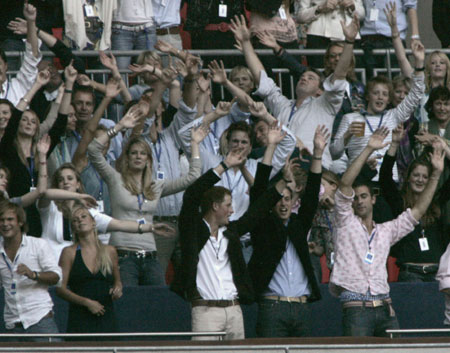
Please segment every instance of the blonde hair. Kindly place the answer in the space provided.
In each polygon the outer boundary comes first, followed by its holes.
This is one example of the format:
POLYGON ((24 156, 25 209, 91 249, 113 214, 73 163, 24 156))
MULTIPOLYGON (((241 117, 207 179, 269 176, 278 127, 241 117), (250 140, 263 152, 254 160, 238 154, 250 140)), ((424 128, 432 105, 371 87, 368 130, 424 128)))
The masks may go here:
MULTIPOLYGON (((96 266, 99 270, 105 277, 109 274, 112 274, 112 270, 113 266, 112 260, 109 254, 107 246, 105 245, 99 240, 96 228, 94 228, 93 231, 95 235, 95 246, 97 251, 96 256, 96 266)), ((95 225, 95 219, 90 213, 88 208, 79 202, 76 202, 72 209, 71 216, 71 221, 72 229, 74 228, 72 222, 73 224, 74 215, 81 210, 83 210, 90 216, 95 225)), ((74 232, 73 234, 74 242, 79 243, 78 234, 74 232)))
MULTIPOLYGON (((39 156, 37 152, 37 143, 39 139, 40 131, 40 123, 39 119, 37 115, 33 110, 27 109, 21 115, 19 122, 22 120, 23 116, 26 112, 30 112, 33 116, 35 118, 36 124, 36 130, 34 135, 32 139, 32 143, 31 150, 33 157, 34 155, 35 163, 35 170, 38 170, 40 164, 36 162, 39 162, 39 156)), ((14 147, 16 148, 19 158, 24 165, 28 167, 28 162, 26 157, 20 146, 20 144, 18 140, 18 133, 16 133, 16 135, 14 139, 14 147)))
POLYGON ((161 66, 162 68, 162 60, 159 54, 155 51, 145 51, 141 52, 136 60, 136 62, 138 65, 142 65, 149 59, 151 59, 157 61, 161 66))
POLYGON ((430 70, 431 72, 431 65, 432 57, 436 55, 441 59, 444 60, 446 67, 446 74, 444 80, 444 86, 445 86, 450 89, 450 61, 446 54, 440 51, 436 50, 437 51, 434 51, 427 57, 425 65, 425 78, 426 90, 427 92, 431 91, 432 87, 432 80, 430 70))
POLYGON ((239 65, 234 67, 233 67, 229 74, 229 80, 232 81, 237 74, 241 73, 245 73, 249 78, 252 83, 254 89, 255 85, 255 81, 253 76, 249 68, 245 66, 239 65))
POLYGON ((145 140, 140 137, 130 139, 123 151, 116 164, 116 169, 121 175, 124 187, 133 195, 138 195, 142 193, 147 200, 153 200, 155 197, 153 189, 152 170, 153 159, 152 158, 152 153, 149 146, 145 140), (142 190, 138 186, 132 176, 129 167, 129 152, 131 147, 136 144, 142 146, 147 153, 148 161, 143 171, 141 180, 142 190))

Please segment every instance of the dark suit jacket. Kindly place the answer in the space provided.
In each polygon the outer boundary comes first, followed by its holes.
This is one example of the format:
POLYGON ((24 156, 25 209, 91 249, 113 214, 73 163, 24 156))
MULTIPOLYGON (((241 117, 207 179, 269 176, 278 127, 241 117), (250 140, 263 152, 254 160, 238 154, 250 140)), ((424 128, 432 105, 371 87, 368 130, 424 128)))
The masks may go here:
MULTIPOLYGON (((214 186, 220 179, 211 168, 185 191, 182 207, 179 218, 180 241, 182 252, 182 267, 175 275, 175 279, 171 286, 172 290, 187 300, 201 299, 201 297, 197 290, 196 280, 199 257, 200 252, 208 240, 210 235, 209 229, 205 223, 199 209, 200 203, 204 192, 214 186)), ((234 283, 237 289, 240 303, 249 304, 254 301, 254 294, 250 279, 242 253, 240 236, 250 231, 262 220, 281 197, 274 187, 250 207, 240 219, 229 223, 223 235, 229 240, 227 251, 230 261, 234 283)))
MULTIPOLYGON (((249 264, 249 271, 257 297, 261 295, 267 288, 280 261, 286 250, 286 242, 289 237, 294 246, 307 276, 311 291, 309 301, 319 300, 321 296, 317 281, 315 277, 310 258, 309 250, 307 242, 307 236, 318 205, 318 198, 320 189, 321 175, 309 172, 306 188, 301 201, 301 206, 297 215, 292 213, 287 227, 285 227, 281 220, 271 212, 269 217, 265 217, 251 233, 253 249, 253 254, 249 264)), ((254 185, 251 191, 251 205, 267 187, 269 177, 271 168, 260 163, 255 178, 254 185)))

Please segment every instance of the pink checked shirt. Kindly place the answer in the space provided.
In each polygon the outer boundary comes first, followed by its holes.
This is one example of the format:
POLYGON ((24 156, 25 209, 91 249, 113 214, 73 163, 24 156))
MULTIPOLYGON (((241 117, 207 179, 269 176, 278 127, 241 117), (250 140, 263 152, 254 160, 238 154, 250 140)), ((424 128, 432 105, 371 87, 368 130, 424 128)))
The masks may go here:
POLYGON ((390 251, 390 247, 413 230, 417 223, 409 208, 394 220, 380 224, 374 224, 374 230, 375 234, 371 242, 371 252, 373 256, 373 263, 369 264, 364 261, 369 248, 370 235, 359 217, 355 216, 352 207, 353 195, 349 197, 345 195, 338 189, 335 196, 335 228, 333 236, 335 256, 335 262, 331 276, 329 290, 333 295, 338 296, 344 290, 365 294, 369 291, 373 295, 390 293, 387 281, 387 275, 386 262, 390 251))

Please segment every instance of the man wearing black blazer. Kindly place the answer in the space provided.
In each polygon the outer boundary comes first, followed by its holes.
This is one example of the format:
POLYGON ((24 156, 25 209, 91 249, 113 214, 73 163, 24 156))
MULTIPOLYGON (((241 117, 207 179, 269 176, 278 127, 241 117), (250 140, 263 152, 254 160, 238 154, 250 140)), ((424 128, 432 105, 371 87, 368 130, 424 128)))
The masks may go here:
POLYGON ((192 303, 192 331, 227 331, 226 339, 245 339, 242 312, 239 303, 248 304, 254 302, 254 293, 243 256, 239 237, 250 231, 268 215, 269 211, 282 196, 281 192, 285 187, 284 179, 277 183, 276 187, 269 190, 238 220, 229 223, 229 217, 233 213, 230 190, 213 185, 220 181, 220 176, 229 168, 241 165, 245 158, 237 151, 232 151, 217 167, 208 171, 186 190, 183 199, 183 204, 179 218, 180 239, 182 254, 182 265, 172 285, 172 290, 192 303))
MULTIPOLYGON (((257 323, 257 334, 261 337, 285 337, 308 336, 310 332, 310 308, 308 303, 321 298, 320 292, 311 262, 308 248, 307 237, 318 203, 321 179, 321 168, 322 156, 326 143, 328 131, 324 126, 319 126, 316 130, 314 138, 314 151, 305 191, 301 199, 301 206, 297 215, 292 213, 292 191, 293 187, 283 190, 283 196, 275 206, 269 216, 263 219, 251 233, 251 237, 254 250, 253 255, 249 263, 249 270, 259 307, 257 323)), ((260 163, 251 193, 251 206, 267 186, 271 167, 260 163)), ((283 177, 290 187, 293 178, 292 172, 288 173, 289 165, 284 171, 283 177)))

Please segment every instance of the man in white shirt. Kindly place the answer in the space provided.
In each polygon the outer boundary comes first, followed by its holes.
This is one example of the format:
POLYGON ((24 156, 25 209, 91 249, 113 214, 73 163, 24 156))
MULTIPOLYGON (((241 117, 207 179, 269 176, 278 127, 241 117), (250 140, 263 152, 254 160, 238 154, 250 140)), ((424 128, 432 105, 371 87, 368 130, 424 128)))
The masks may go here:
MULTIPOLYGON (((8 333, 58 333, 58 329, 53 318, 53 304, 48 291, 48 286, 55 285, 62 279, 62 272, 49 248, 47 241, 29 236, 25 234, 27 226, 25 212, 21 207, 13 203, 5 202, 0 205, 0 279, 4 290, 5 300, 4 316, 5 324, 8 333)), ((33 339, 33 341, 44 340, 46 339, 33 339)))
MULTIPOLYGON (((288 127, 310 152, 313 148, 313 139, 315 131, 318 125, 324 125, 331 132, 334 119, 341 107, 347 85, 346 76, 353 54, 353 46, 359 27, 359 21, 355 15, 353 21, 346 26, 342 26, 343 31, 346 39, 343 52, 334 72, 323 83, 320 73, 312 68, 308 68, 301 76, 296 87, 296 100, 292 101, 282 95, 281 90, 267 75, 265 70, 254 50, 250 40, 250 32, 246 25, 243 16, 240 20, 236 17, 232 27, 237 42, 241 42, 247 64, 253 75, 259 87, 255 94, 264 98, 264 102, 275 118, 288 127), (323 86, 323 92, 318 98, 323 86)), ((323 167, 329 168, 332 161, 328 147, 323 154, 323 167)))

